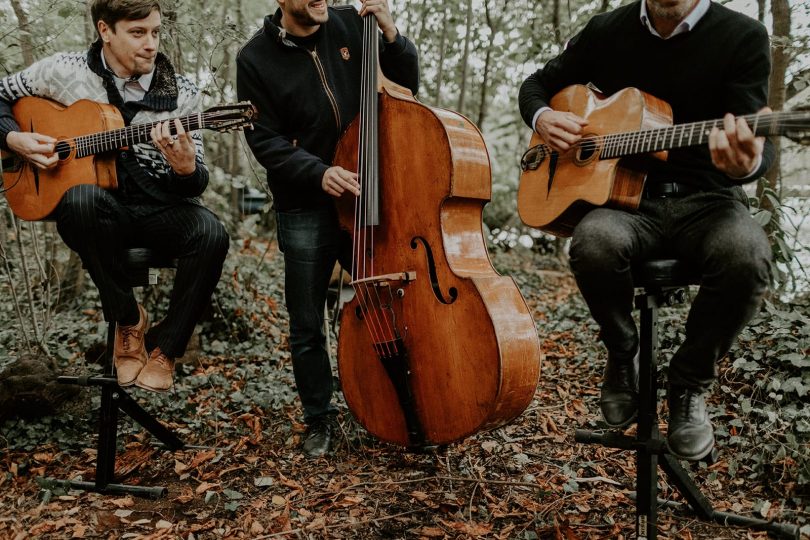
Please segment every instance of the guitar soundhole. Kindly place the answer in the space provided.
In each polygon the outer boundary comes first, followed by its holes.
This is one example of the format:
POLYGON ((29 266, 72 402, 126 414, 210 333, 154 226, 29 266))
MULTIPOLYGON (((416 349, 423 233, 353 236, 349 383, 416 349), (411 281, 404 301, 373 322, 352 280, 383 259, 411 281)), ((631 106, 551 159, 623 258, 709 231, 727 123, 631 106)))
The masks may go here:
POLYGON ((69 143, 65 141, 58 141, 55 146, 55 153, 57 154, 60 161, 63 161, 69 158, 71 153, 71 147, 69 143))
POLYGON ((585 163, 593 159, 598 154, 599 148, 595 138, 586 136, 581 141, 577 149, 576 160, 579 163, 585 163))

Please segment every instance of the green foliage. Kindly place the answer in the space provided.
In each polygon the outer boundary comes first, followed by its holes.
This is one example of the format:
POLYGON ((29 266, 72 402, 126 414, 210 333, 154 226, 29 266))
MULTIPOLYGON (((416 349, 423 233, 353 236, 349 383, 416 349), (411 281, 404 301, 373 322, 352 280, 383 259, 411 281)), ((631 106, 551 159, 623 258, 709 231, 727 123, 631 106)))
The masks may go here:
POLYGON ((744 476, 766 475, 775 480, 773 487, 787 496, 810 495, 810 365, 810 318, 805 306, 783 305, 767 302, 763 312, 740 336, 739 347, 732 352, 734 360, 722 390, 738 396, 738 402, 730 404, 736 420, 729 425, 736 428, 735 433, 728 435, 728 444, 739 448, 739 462, 751 460, 746 470, 739 473, 744 476), (787 478, 795 478, 798 486, 780 481, 787 478))
POLYGON ((786 206, 779 195, 767 186, 767 180, 763 178, 760 182, 761 198, 754 197, 749 199, 753 217, 766 230, 772 249, 773 256, 772 273, 773 283, 777 291, 795 291, 797 285, 806 275, 806 270, 802 267, 797 255, 798 251, 808 249, 801 245, 799 238, 800 228, 791 223, 790 216, 798 214, 797 209, 786 206))

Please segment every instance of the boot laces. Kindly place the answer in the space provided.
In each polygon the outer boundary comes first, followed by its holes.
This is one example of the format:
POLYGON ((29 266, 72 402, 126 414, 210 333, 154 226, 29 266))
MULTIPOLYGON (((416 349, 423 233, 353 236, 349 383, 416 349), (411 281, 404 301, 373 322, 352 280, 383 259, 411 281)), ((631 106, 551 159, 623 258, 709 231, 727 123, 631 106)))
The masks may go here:
POLYGON ((122 339, 123 349, 128 350, 130 346, 130 339, 137 339, 139 333, 136 326, 119 326, 120 334, 122 339))
POLYGON ((691 420, 694 410, 698 408, 698 398, 702 395, 698 392, 690 391, 689 389, 685 389, 680 392, 678 399, 682 415, 685 420, 691 420))
POLYGON ((152 358, 152 361, 157 364, 164 369, 169 370, 173 367, 168 357, 164 353, 160 352, 156 356, 152 358))

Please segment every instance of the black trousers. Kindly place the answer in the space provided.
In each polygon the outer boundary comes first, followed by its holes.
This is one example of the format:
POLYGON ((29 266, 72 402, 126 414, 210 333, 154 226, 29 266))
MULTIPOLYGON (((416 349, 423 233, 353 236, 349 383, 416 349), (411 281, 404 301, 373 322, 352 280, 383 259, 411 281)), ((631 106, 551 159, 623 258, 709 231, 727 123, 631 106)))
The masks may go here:
POLYGON ((739 333, 757 311, 769 283, 771 251, 765 232, 752 218, 747 207, 747 197, 741 188, 733 187, 711 192, 696 193, 683 197, 643 199, 637 213, 599 208, 587 214, 574 230, 570 252, 570 263, 580 289, 601 331, 600 336, 613 359, 631 359, 638 347, 638 333, 632 317, 633 297, 632 264, 652 258, 677 258, 685 260, 699 270, 702 277, 699 291, 692 304, 686 324, 686 338, 670 361, 669 384, 707 390, 716 378, 716 363, 730 348, 739 333))
POLYGON ((142 247, 153 249, 167 257, 177 259, 177 269, 167 316, 149 331, 146 338, 148 348, 159 347, 170 359, 182 356, 196 324, 209 301, 221 274, 223 262, 229 248, 229 237, 223 225, 211 211, 200 205, 184 202, 168 205, 160 203, 142 204, 124 204, 111 193, 92 185, 77 185, 66 192, 54 213, 59 234, 68 246, 78 254, 98 289, 106 320, 132 324, 138 321, 137 305, 132 289, 120 264, 120 255, 123 248, 142 247))

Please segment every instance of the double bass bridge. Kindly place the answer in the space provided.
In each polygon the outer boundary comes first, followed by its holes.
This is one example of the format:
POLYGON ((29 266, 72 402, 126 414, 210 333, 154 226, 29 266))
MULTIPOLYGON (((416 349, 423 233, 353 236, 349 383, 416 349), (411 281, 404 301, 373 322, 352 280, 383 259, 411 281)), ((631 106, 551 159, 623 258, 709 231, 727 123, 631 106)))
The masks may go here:
POLYGON ((349 284, 354 287, 370 285, 376 287, 391 287, 393 283, 401 283, 404 285, 416 280, 416 271, 405 271, 398 273, 392 273, 354 280, 349 284))

